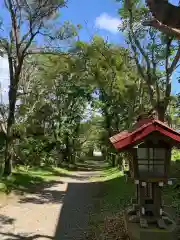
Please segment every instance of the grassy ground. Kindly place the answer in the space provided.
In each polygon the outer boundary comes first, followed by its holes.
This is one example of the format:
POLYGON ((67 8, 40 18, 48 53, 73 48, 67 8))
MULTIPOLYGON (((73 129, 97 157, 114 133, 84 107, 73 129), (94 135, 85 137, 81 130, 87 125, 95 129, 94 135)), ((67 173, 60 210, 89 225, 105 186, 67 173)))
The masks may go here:
POLYGON ((97 166, 91 161, 89 162, 87 161, 83 163, 79 163, 76 165, 68 166, 70 165, 64 164, 61 168, 49 167, 23 167, 25 166, 16 167, 13 171, 12 175, 7 178, 0 177, 0 193, 8 193, 12 191, 13 190, 25 191, 29 189, 32 186, 42 185, 42 184, 52 180, 58 177, 67 177, 71 175, 73 175, 74 171, 86 171, 90 170, 91 171, 102 169, 109 169, 109 166, 107 165, 104 166, 104 163, 101 164, 97 162, 97 166), (99 169, 98 168, 99 165, 99 169))
POLYGON ((175 160, 177 161, 172 161, 171 164, 171 168, 170 177, 173 178, 173 185, 169 186, 165 186, 164 191, 164 204, 167 205, 171 206, 175 208, 176 208, 176 212, 180 215, 180 162, 180 158, 179 158, 175 160))
POLYGON ((124 226, 122 217, 122 213, 123 209, 129 205, 131 201, 132 195, 133 197, 135 191, 133 182, 127 181, 127 183, 125 177, 123 174, 118 168, 110 168, 112 169, 107 169, 103 171, 99 177, 93 180, 100 181, 101 191, 97 197, 95 201, 97 212, 96 210, 96 214, 92 215, 90 219, 90 226, 91 230, 88 239, 101 240, 107 239, 110 240, 126 239, 124 230, 124 226))
POLYGON ((133 196, 134 192, 134 185, 132 182, 128 181, 126 182, 125 176, 123 174, 118 168, 111 168, 103 171, 99 177, 94 180, 101 182, 102 182, 102 187, 101 192, 100 194, 102 198, 101 201, 101 209, 103 213, 104 213, 108 212, 113 214, 114 213, 118 212, 130 203, 131 197, 133 196))
MULTIPOLYGON (((101 175, 94 180, 101 182, 101 191, 99 195, 96 199, 96 206, 97 212, 92 216, 90 220, 91 232, 89 239, 98 240, 104 240, 106 239, 111 240, 126 239, 123 222, 122 221, 122 212, 127 206, 131 204, 131 199, 135 193, 135 184, 129 180, 127 182, 122 172, 120 172, 118 168, 113 168, 102 171, 101 175)), ((172 186, 166 186, 164 189, 163 196, 164 202, 166 206, 172 206, 180 212, 180 202, 179 198, 180 194, 180 160, 179 163, 172 163, 171 176, 176 178, 176 183, 172 186)))
POLYGON ((60 168, 33 168, 17 167, 19 168, 14 169, 12 175, 7 178, 0 177, 0 192, 10 193, 12 190, 16 190, 23 191, 29 188, 34 185, 36 186, 42 184, 46 182, 51 181, 59 176, 67 176, 71 174, 72 172, 68 170, 60 168))

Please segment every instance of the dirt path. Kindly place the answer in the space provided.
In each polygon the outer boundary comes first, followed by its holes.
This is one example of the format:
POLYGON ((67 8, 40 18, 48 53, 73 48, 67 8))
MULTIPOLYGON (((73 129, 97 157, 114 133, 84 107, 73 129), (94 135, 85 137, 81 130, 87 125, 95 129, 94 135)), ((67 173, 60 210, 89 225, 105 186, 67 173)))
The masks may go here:
POLYGON ((93 198, 99 192, 99 183, 93 183, 88 179, 93 175, 99 175, 98 171, 81 171, 73 173, 75 174, 70 177, 61 177, 55 181, 50 182, 48 185, 40 189, 16 198, 9 202, 5 207, 1 208, 0 215, 0 240, 12 240, 14 239, 19 240, 23 239, 28 240, 45 240, 49 239, 62 240, 75 240, 86 239, 86 231, 87 233, 89 215, 93 210, 93 198))

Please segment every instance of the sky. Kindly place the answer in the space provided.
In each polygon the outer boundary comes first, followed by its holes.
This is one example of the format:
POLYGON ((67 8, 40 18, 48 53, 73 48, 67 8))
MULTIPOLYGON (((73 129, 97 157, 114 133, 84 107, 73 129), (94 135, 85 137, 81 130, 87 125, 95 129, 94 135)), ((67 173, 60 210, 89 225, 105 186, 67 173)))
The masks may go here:
MULTIPOLYGON (((104 38, 111 42, 116 44, 120 44, 121 46, 125 46, 125 42, 122 34, 117 29, 121 22, 120 18, 118 14, 119 3, 114 0, 69 0, 68 7, 61 10, 61 21, 71 21, 74 25, 81 24, 83 28, 79 33, 80 39, 84 41, 90 41, 90 40, 94 34, 100 35, 104 38)), ((3 99, 6 103, 7 100, 8 82, 8 69, 7 58, 0 58, 0 79, 3 90, 3 99)), ((176 93, 180 90, 180 85, 177 81, 176 77, 180 74, 177 70, 173 77, 173 88, 171 92, 176 93)), ((179 0, 171 0, 171 2, 175 3, 179 0)))
POLYGON ((114 0, 69 0, 68 8, 63 9, 62 14, 62 19, 69 20, 75 24, 80 24, 83 26, 83 30, 79 33, 82 40, 87 41, 91 38, 93 34, 97 33, 106 38, 108 37, 109 41, 124 44, 122 37, 118 33, 118 27, 121 23, 120 19, 118 15, 118 10, 119 4, 114 0))

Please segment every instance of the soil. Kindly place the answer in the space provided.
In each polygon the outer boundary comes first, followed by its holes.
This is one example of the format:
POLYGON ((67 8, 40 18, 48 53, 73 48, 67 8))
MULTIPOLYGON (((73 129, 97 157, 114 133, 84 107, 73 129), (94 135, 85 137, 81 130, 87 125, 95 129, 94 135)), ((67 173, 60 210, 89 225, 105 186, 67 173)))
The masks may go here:
POLYGON ((62 240, 79 240, 86 239, 86 235, 89 227, 89 216, 94 211, 93 198, 99 193, 99 183, 90 181, 91 177, 99 175, 99 171, 92 170, 77 171, 70 177, 56 177, 58 178, 42 186, 35 187, 22 195, 15 193, 11 193, 6 199, 3 195, 1 198, 0 227, 0 240, 21 240, 23 239, 28 240, 45 240, 49 239, 62 240))

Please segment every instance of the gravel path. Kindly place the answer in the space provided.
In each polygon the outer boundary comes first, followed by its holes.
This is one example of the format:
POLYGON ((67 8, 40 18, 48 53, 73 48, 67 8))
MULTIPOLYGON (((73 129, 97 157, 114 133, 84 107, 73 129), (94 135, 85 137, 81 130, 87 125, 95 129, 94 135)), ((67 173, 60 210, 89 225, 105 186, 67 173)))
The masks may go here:
POLYGON ((87 233, 89 215, 93 210, 93 198, 98 194, 99 188, 99 183, 94 183, 90 182, 89 177, 93 175, 98 175, 99 171, 88 171, 84 172, 75 172, 73 176, 69 177, 61 177, 55 181, 51 182, 46 186, 33 193, 29 193, 22 196, 14 197, 9 201, 7 205, 0 209, 0 240, 21 240, 23 239, 28 240, 46 240, 50 239, 61 240, 78 240, 86 239, 86 231, 87 233))

